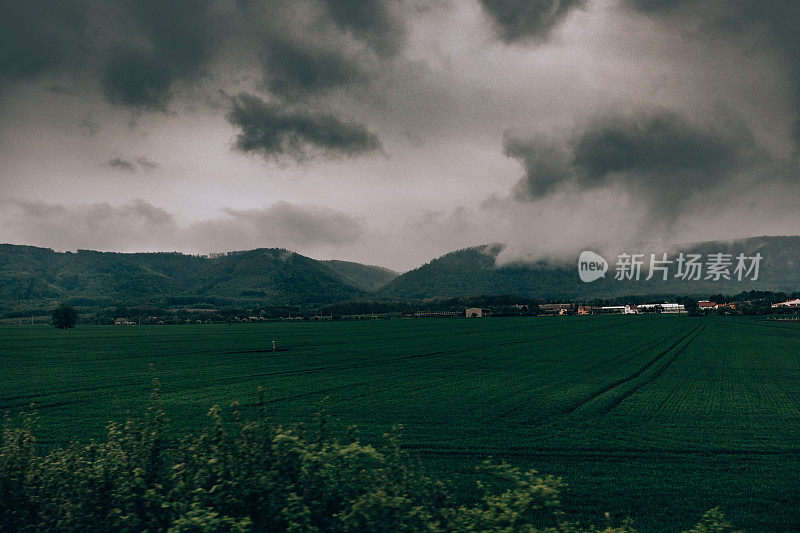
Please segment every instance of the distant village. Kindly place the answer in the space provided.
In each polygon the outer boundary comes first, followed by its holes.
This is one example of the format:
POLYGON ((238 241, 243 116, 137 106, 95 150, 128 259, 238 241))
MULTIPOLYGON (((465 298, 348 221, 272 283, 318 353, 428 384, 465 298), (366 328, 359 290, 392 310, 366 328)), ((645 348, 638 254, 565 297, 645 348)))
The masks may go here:
POLYGON ((240 311, 225 311, 211 308, 203 309, 185 309, 178 311, 176 316, 174 311, 158 315, 131 313, 126 317, 107 319, 104 323, 127 326, 140 325, 183 324, 248 323, 272 321, 301 321, 356 320, 400 318, 479 318, 513 316, 567 316, 660 314, 669 315, 694 314, 793 314, 800 312, 800 297, 760 306, 757 313, 752 313, 752 302, 747 300, 733 301, 694 300, 683 303, 671 302, 607 305, 591 305, 575 303, 506 304, 488 307, 462 307, 462 311, 451 310, 437 311, 408 311, 372 313, 295 313, 288 311, 259 312, 254 314, 244 314, 240 311))
MULTIPOLYGON (((275 321, 320 321, 442 318, 472 318, 534 316, 660 315, 759 315, 777 319, 800 321, 800 293, 774 293, 766 291, 747 291, 734 296, 715 295, 700 300, 688 297, 641 303, 631 296, 629 301, 550 302, 507 295, 423 300, 417 301, 356 301, 304 306, 292 305, 261 306, 247 309, 228 307, 221 308, 206 304, 192 306, 165 308, 154 306, 115 306, 81 314, 80 323, 126 326, 155 325, 196 325, 248 323, 259 323, 275 321)), ((31 315, 5 319, 0 323, 43 324, 49 323, 49 317, 31 315)))
MULTIPOLYGON (((620 314, 626 315, 647 314, 685 314, 689 313, 685 304, 664 302, 665 303, 650 303, 600 306, 582 305, 571 303, 545 303, 537 306, 537 315, 597 315, 620 314)), ((733 311, 737 309, 737 304, 733 302, 718 302, 707 300, 698 300, 695 308, 701 313, 707 313, 713 311, 733 311)), ((772 304, 771 308, 777 310, 800 310, 800 297, 772 304)), ((472 318, 488 317, 493 315, 492 309, 472 307, 465 310, 465 317, 472 318)), ((524 305, 515 306, 521 310, 528 310, 530 306, 524 305)), ((447 313, 435 313, 440 317, 447 313)), ((434 314, 428 312, 429 316, 434 314)))

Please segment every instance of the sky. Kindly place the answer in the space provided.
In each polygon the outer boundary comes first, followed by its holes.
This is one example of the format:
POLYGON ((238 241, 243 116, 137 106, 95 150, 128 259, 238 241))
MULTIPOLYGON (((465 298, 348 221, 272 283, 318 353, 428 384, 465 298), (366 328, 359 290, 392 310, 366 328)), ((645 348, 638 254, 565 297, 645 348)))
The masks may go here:
POLYGON ((498 262, 556 260, 590 249, 602 251, 764 235, 800 235, 800 3, 793 0, 380 0, 116 0, 0 0, 4 16, 0 22, 0 241, 69 250, 215 252, 280 246, 318 259, 336 258, 408 270, 455 249, 487 243, 505 243, 498 262))

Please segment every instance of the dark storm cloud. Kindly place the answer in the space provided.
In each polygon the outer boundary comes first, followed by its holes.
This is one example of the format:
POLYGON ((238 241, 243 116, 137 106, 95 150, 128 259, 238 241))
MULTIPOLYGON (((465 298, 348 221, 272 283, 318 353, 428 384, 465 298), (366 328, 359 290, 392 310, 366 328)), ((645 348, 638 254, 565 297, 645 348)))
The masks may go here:
POLYGON ((332 114, 316 112, 305 108, 286 107, 273 103, 268 103, 253 95, 242 93, 232 99, 232 109, 227 117, 229 122, 240 129, 236 142, 236 147, 239 151, 247 153, 257 153, 268 158, 284 156, 301 161, 319 152, 328 156, 351 156, 381 150, 381 144, 377 137, 360 124, 344 121, 332 114))
POLYGON ((351 32, 358 38, 370 44, 375 51, 382 55, 391 55, 398 52, 404 43, 405 29, 403 21, 391 11, 387 2, 372 0, 326 0, 326 4, 332 19, 343 29, 351 32))
MULTIPOLYGON (((771 50, 779 57, 780 63, 773 66, 784 71, 788 82, 794 85, 794 105, 796 113, 800 116, 800 2, 793 0, 709 0, 702 2, 683 0, 626 0, 626 4, 635 10, 655 18, 685 34, 687 28, 696 27, 690 34, 699 39, 719 39, 728 41, 747 50, 771 50)), ((800 146, 800 120, 798 120, 792 134, 796 143, 800 146)))
POLYGON ((376 0, 347 0, 299 1, 289 4, 267 0, 242 0, 239 4, 240 30, 246 46, 255 51, 260 61, 264 84, 273 94, 285 99, 297 101, 360 81, 367 81, 376 65, 382 61, 390 61, 400 50, 405 42, 405 28, 401 17, 390 8, 390 3, 376 0))
POLYGON ((213 51, 212 32, 217 20, 212 16, 214 0, 181 0, 162 2, 154 0, 110 2, 87 0, 50 1, 46 0, 1 0, 0 6, 0 79, 32 79, 51 71, 69 69, 78 81, 86 77, 100 79, 107 100, 120 105, 149 110, 164 109, 170 98, 170 92, 178 81, 194 83, 201 77, 213 51))
POLYGON ((800 52, 800 34, 797 29, 800 24, 800 4, 794 0, 707 0, 703 2, 684 0, 627 0, 627 5, 645 14, 661 17, 664 22, 675 24, 682 27, 686 23, 697 24, 702 31, 698 36, 709 36, 735 40, 745 45, 751 44, 751 39, 756 39, 760 46, 773 48, 791 59, 797 59, 800 52))
POLYGON ((265 81, 268 88, 271 92, 284 98, 292 100, 305 97, 325 90, 345 85, 360 76, 360 68, 357 60, 336 48, 330 47, 321 47, 317 49, 301 46, 285 38, 285 36, 271 35, 266 37, 261 52, 261 57, 264 63, 265 81))
POLYGON ((28 1, 0 0, 0 79, 33 79, 47 72, 70 66, 77 81, 97 79, 108 102, 144 111, 165 111, 173 97, 189 91, 207 78, 215 60, 221 57, 240 63, 237 68, 260 70, 266 88, 279 97, 300 101, 320 92, 360 80, 365 81, 379 62, 391 60, 405 44, 405 26, 397 4, 376 0, 300 0, 290 3, 273 0, 178 0, 167 2, 154 0, 103 2, 94 0, 28 1))
POLYGON ((505 153, 521 162, 526 173, 516 188, 518 198, 531 200, 544 198, 555 191, 571 186, 583 190, 619 186, 630 192, 637 201, 647 203, 656 211, 676 210, 681 202, 697 192, 707 190, 732 180, 744 169, 749 169, 762 157, 753 137, 743 122, 727 114, 719 113, 707 122, 693 123, 672 111, 656 111, 602 116, 590 120, 569 139, 549 141, 508 136, 505 140, 505 153))
POLYGON ((657 187, 703 188, 716 181, 723 180, 730 170, 738 168, 754 151, 754 140, 744 124, 729 120, 725 123, 694 125, 673 112, 660 112, 652 114, 608 117, 591 122, 586 130, 582 132, 574 149, 574 161, 586 185, 600 184, 618 174, 637 180, 645 179, 657 187))
POLYGON ((540 41, 546 40, 554 28, 566 19, 567 15, 574 9, 581 7, 585 4, 585 0, 480 0, 484 10, 491 18, 495 24, 501 38, 507 42, 511 42, 529 39, 540 41))
POLYGON ((103 71, 103 83, 106 96, 112 102, 132 107, 151 110, 164 109, 170 97, 170 90, 177 81, 194 81, 203 75, 203 69, 209 61, 212 50, 210 29, 213 25, 211 2, 207 0, 179 0, 167 2, 151 0, 125 2, 122 14, 133 25, 133 29, 122 37, 128 37, 114 46, 103 71))
POLYGON ((12 79, 33 78, 48 70, 60 67, 84 51, 81 41, 85 38, 84 32, 87 24, 86 15, 81 8, 82 4, 76 0, 67 0, 56 2, 45 0, 1 0, 0 5, 0 79, 12 79))

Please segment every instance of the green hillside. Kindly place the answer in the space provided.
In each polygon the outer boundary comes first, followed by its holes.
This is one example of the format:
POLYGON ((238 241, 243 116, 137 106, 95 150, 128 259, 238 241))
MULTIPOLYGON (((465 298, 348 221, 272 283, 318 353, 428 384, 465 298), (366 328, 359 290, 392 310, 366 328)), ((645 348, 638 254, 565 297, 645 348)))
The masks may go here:
POLYGON ((397 272, 384 267, 363 264, 352 262, 337 260, 326 260, 321 262, 335 272, 347 283, 353 287, 367 291, 373 291, 377 290, 398 276, 397 272))
POLYGON ((548 294, 560 290, 568 291, 573 289, 576 276, 574 271, 542 265, 537 267, 518 265, 499 268, 495 266, 495 258, 502 249, 502 245, 487 245, 464 249, 450 253, 396 278, 385 286, 380 292, 387 296, 412 299, 456 297, 483 294, 512 294, 536 296, 548 294))
POLYGON ((49 249, 4 244, 0 246, 0 302, 5 310, 20 306, 45 307, 55 300, 68 298, 87 305, 107 305, 141 303, 162 303, 167 299, 180 302, 205 301, 243 302, 255 301, 278 305, 290 303, 321 303, 357 298, 363 294, 354 281, 355 273, 346 278, 321 262, 284 249, 260 249, 243 252, 233 252, 221 257, 209 258, 176 253, 115 253, 80 250, 75 253, 59 253, 49 249))

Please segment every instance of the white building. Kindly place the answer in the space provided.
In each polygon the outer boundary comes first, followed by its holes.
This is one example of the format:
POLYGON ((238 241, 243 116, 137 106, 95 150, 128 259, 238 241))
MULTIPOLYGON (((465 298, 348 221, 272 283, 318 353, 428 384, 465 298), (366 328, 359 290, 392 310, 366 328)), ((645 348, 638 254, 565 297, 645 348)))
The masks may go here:
POLYGON ((685 308, 683 304, 673 303, 658 303, 656 304, 641 304, 637 307, 641 310, 652 310, 655 308, 660 307, 662 313, 684 313, 686 312, 685 308))
POLYGON ((665 303, 661 304, 662 309, 662 313, 685 313, 687 312, 683 304, 673 303, 665 303))
POLYGON ((794 299, 774 304, 772 304, 772 308, 776 308, 781 307, 797 309, 800 308, 800 299, 794 299))

